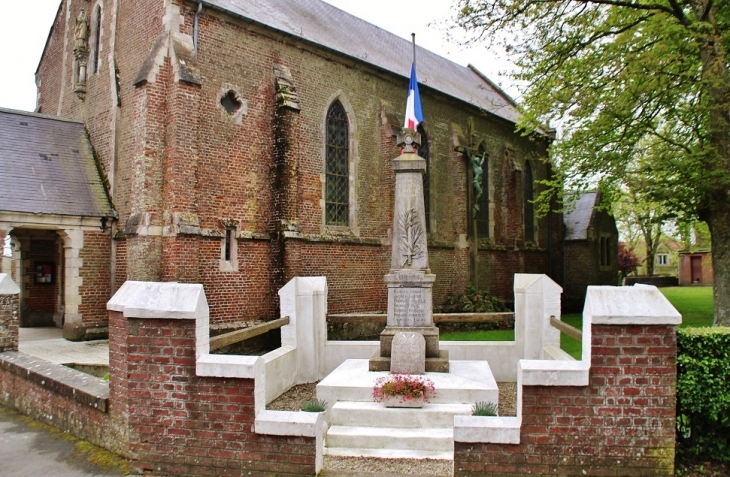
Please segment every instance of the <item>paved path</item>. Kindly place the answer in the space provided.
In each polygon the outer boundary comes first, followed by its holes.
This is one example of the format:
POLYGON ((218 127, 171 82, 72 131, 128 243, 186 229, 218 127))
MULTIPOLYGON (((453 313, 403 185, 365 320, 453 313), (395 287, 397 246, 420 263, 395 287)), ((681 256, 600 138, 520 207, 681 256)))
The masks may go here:
POLYGON ((19 351, 28 355, 58 364, 70 364, 109 365, 108 340, 101 340, 74 342, 63 339, 62 329, 47 327, 37 328, 19 328, 19 351))
POLYGON ((18 414, 0 406, 0 474, 4 477, 32 477, 45 476, 49 477, 118 476, 125 475, 121 470, 113 469, 104 469, 88 462, 87 456, 77 450, 74 441, 54 436, 45 426, 29 426, 26 421, 18 414))

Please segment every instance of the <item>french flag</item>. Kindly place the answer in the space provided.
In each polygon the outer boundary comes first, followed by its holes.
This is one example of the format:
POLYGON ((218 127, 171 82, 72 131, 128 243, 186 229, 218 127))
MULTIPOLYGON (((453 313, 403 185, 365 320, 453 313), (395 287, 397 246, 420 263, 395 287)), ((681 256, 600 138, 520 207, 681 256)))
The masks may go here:
POLYGON ((412 64, 408 96, 406 108, 406 112, 404 124, 404 128, 416 129, 419 123, 423 121, 423 116, 415 67, 415 63, 412 64))

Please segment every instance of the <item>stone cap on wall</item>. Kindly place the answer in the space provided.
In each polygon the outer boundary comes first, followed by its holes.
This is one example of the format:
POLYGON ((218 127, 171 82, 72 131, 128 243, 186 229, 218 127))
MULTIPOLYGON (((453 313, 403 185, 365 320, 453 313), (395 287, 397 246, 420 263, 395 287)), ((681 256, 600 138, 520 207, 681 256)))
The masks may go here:
POLYGON ((556 283, 546 275, 542 274, 514 274, 513 292, 518 293, 545 294, 559 294, 564 290, 556 283))
POLYGON ((152 282, 126 281, 107 303, 107 310, 120 312, 127 318, 185 319, 195 319, 199 317, 209 317, 209 309, 202 284, 195 284, 172 282, 152 282))
POLYGON ((682 321, 681 315, 655 286, 638 284, 630 287, 596 286, 589 286, 587 290, 585 305, 583 313, 584 317, 589 316, 591 324, 616 325, 634 324, 639 325, 679 325, 682 321))
POLYGON ((9 274, 4 273, 0 273, 0 295, 12 295, 19 294, 20 290, 18 286, 12 279, 9 274))

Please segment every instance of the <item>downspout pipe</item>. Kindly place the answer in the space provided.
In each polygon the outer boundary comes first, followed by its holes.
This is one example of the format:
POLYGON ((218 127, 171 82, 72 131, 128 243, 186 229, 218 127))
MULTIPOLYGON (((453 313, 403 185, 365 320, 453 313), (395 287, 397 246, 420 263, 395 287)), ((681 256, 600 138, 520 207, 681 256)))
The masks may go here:
POLYGON ((198 46, 199 16, 202 11, 203 6, 202 2, 198 3, 198 8, 195 14, 194 19, 193 40, 194 50, 197 55, 198 50, 198 46))

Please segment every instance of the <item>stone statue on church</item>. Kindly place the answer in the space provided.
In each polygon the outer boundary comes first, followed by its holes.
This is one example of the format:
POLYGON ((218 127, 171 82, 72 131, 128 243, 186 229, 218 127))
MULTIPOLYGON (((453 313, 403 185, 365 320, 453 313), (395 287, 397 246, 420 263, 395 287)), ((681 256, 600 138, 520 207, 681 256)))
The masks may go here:
POLYGON ((86 48, 87 42, 89 35, 89 20, 83 8, 76 20, 75 33, 75 37, 76 41, 75 45, 75 49, 82 48, 86 48))

